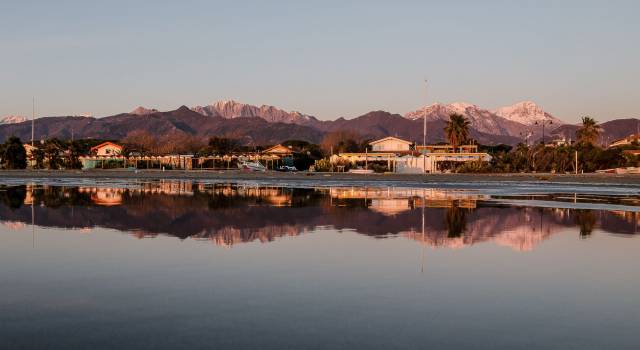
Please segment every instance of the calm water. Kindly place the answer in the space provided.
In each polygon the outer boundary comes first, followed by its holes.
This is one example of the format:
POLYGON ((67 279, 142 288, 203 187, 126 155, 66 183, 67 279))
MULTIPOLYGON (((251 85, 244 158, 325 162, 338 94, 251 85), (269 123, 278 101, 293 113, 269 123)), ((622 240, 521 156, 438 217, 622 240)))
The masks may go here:
POLYGON ((369 348, 394 349, 450 348, 638 349, 640 345, 640 196, 635 188, 604 194, 597 189, 560 192, 532 188, 531 193, 488 190, 373 187, 292 188, 271 186, 169 182, 138 183, 36 184, 14 184, 0 188, 0 348, 207 348, 308 349, 369 348))

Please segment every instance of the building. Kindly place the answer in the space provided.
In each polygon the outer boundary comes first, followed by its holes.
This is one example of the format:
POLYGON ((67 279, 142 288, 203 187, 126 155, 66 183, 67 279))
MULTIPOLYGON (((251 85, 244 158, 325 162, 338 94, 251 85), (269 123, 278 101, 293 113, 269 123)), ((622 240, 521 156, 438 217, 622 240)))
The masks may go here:
POLYGON ((478 152, 478 145, 463 145, 455 147, 451 145, 436 145, 416 146, 414 151, 410 148, 414 143, 394 137, 393 136, 370 142, 372 152, 346 153, 334 155, 330 158, 331 163, 337 164, 343 161, 347 161, 355 166, 363 166, 367 169, 371 163, 386 164, 388 171, 396 173, 431 173, 442 171, 445 163, 458 162, 480 161, 485 162, 491 161, 491 156, 483 152, 478 152))
POLYGON ((552 140, 552 141, 546 144, 547 147, 553 147, 570 146, 572 143, 572 141, 562 136, 552 140))
POLYGON ((633 134, 621 139, 615 140, 608 146, 609 148, 630 145, 634 142, 638 142, 640 138, 640 134, 633 134))
POLYGON ((626 154, 638 157, 640 157, 640 150, 624 150, 623 153, 626 154))
POLYGON ((284 157, 291 156, 293 153, 292 149, 289 147, 284 146, 280 144, 276 145, 266 149, 261 153, 268 155, 272 155, 284 157))
POLYGON ((36 161, 33 152, 38 149, 38 148, 28 143, 24 143, 23 146, 26 152, 27 164, 30 167, 34 167, 36 163, 36 161))
POLYGON ((372 152, 406 152, 411 150, 413 142, 408 141, 394 137, 385 137, 385 138, 370 142, 372 152))
POLYGON ((95 156, 108 156, 106 157, 114 156, 118 156, 122 155, 123 147, 113 142, 107 141, 95 146, 90 149, 90 153, 95 156))
POLYGON ((478 146, 470 144, 471 145, 460 145, 455 147, 451 145, 447 144, 441 145, 428 145, 422 146, 420 145, 415 148, 421 153, 478 153, 478 146))

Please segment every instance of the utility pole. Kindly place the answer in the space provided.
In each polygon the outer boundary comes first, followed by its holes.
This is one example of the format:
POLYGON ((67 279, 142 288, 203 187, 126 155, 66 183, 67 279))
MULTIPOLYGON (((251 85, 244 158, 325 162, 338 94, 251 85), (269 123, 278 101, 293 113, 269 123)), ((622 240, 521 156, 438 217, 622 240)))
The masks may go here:
POLYGON ((576 149, 575 154, 575 173, 577 176, 578 172, 578 152, 576 149))
POLYGON ((552 120, 547 120, 543 119, 543 120, 535 122, 535 125, 542 125, 542 143, 544 146, 545 142, 545 125, 549 125, 553 124, 552 120))
MULTIPOLYGON (((426 175, 426 146, 427 124, 427 112, 426 107, 427 105, 425 105, 425 111, 423 117, 423 154, 422 152, 423 160, 423 169, 426 175)), ((424 80, 425 84, 425 98, 428 105, 428 81, 427 79, 426 79, 424 80)))
POLYGON ((34 139, 35 141, 34 133, 35 115, 35 97, 32 97, 32 121, 31 140, 31 146, 34 147, 34 139))

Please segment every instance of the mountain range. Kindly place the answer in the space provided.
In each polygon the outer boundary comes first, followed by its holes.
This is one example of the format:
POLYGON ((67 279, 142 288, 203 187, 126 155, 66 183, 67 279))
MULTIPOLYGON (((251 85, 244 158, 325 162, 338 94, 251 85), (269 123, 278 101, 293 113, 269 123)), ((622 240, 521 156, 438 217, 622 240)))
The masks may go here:
MULTIPOLYGON (((291 139, 299 139, 317 143, 328 133, 338 131, 351 131, 359 134, 364 138, 395 136, 421 143, 424 118, 427 122, 427 143, 444 141, 443 127, 452 113, 462 114, 470 121, 470 135, 483 144, 515 144, 529 138, 530 143, 542 137, 541 121, 545 124, 547 137, 573 139, 578 126, 566 123, 545 111, 533 102, 525 101, 492 110, 483 108, 473 104, 462 102, 447 104, 436 103, 402 115, 381 111, 373 111, 351 119, 341 118, 330 121, 324 120, 296 111, 289 112, 270 105, 255 106, 226 99, 203 106, 188 107, 182 106, 176 110, 164 112, 140 106, 130 112, 102 118, 69 116, 40 118, 36 120, 35 135, 36 139, 53 137, 70 138, 72 133, 77 138, 123 139, 132 131, 146 131, 159 136, 185 134, 203 138, 214 136, 235 138, 248 145, 268 145, 291 139)), ((0 141, 14 134, 25 140, 31 138, 31 123, 24 117, 8 116, 0 120, 0 141)), ((603 141, 623 137, 634 131, 638 119, 620 119, 603 123, 603 141)))
POLYGON ((19 123, 27 121, 27 117, 18 115, 6 115, 8 116, 1 117, 0 120, 0 125, 8 124, 12 124, 19 123))

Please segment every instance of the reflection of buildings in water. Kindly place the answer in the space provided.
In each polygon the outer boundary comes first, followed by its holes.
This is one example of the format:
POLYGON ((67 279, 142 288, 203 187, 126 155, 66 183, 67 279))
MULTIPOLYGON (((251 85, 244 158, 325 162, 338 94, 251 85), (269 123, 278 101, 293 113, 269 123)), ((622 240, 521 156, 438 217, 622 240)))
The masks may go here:
POLYGON ((404 199, 387 198, 383 199, 371 199, 371 204, 370 202, 369 208, 374 211, 378 212, 384 215, 395 215, 401 212, 411 209, 411 204, 409 199, 404 199))
MULTIPOLYGON (((240 243, 248 243, 257 241, 263 243, 272 242, 279 238, 289 236, 293 237, 305 234, 311 231, 309 227, 298 225, 271 225, 260 228, 252 229, 242 229, 231 226, 226 226, 219 229, 203 231, 189 237, 197 240, 208 241, 216 245, 229 248, 240 243)), ((158 236, 158 233, 153 233, 141 230, 135 230, 128 233, 139 239, 154 238, 158 236)))
POLYGON ((204 234, 194 237, 197 239, 212 241, 216 245, 230 248, 234 245, 241 243, 248 243, 256 241, 263 243, 273 242, 278 238, 289 236, 292 237, 299 236, 309 232, 308 228, 295 225, 291 225, 275 226, 274 225, 256 229, 246 230, 233 227, 226 227, 215 232, 215 234, 204 234))
POLYGON ((438 189, 401 188, 387 187, 385 188, 333 187, 329 191, 331 197, 335 199, 359 199, 370 201, 368 207, 372 210, 385 215, 394 215, 418 207, 424 206, 430 208, 447 208, 455 206, 463 208, 475 208, 478 200, 489 199, 489 196, 478 194, 468 191, 444 190, 438 189))
POLYGON ((27 224, 23 222, 15 221, 0 221, 0 225, 1 223, 6 229, 11 230, 21 230, 26 228, 27 226, 27 224))
POLYGON ((630 223, 635 225, 636 227, 640 225, 640 213, 638 212, 621 211, 617 210, 619 211, 611 211, 611 214, 612 213, 626 222, 630 223))
POLYGON ((230 197, 259 198, 266 202, 276 206, 289 206, 292 202, 292 194, 285 189, 280 187, 267 187, 224 185, 213 185, 209 186, 202 184, 194 184, 191 182, 180 182, 161 181, 157 182, 142 183, 138 186, 129 188, 87 187, 78 187, 79 192, 90 194, 91 201, 96 204, 105 206, 122 204, 124 194, 135 195, 143 194, 148 195, 170 195, 193 196, 196 192, 220 196, 230 197))
POLYGON ((125 189, 119 188, 92 187, 91 187, 80 187, 78 190, 79 193, 89 194, 92 202, 97 205, 104 206, 114 206, 122 204, 123 196, 125 189))
MULTIPOLYGON (((464 225, 447 222, 442 230, 431 230, 423 233, 417 230, 399 233, 408 238, 433 247, 460 248, 483 242, 492 241, 500 245, 505 246, 517 251, 530 251, 543 241, 547 239, 554 233, 567 226, 563 222, 569 209, 558 210, 554 209, 544 211, 540 208, 512 208, 511 215, 489 215, 489 212, 485 212, 486 215, 479 214, 472 218, 461 218, 465 221, 464 225), (452 227, 459 227, 464 226, 464 231, 459 234, 452 234, 452 227)), ((449 208, 448 210, 470 211, 463 208, 449 208)), ((493 208, 482 208, 478 211, 485 211, 493 208)), ((448 215, 447 218, 456 216, 448 215)))
POLYGON ((28 184, 30 185, 25 186, 26 191, 25 192, 25 197, 24 202, 23 200, 24 205, 32 205, 34 201, 33 195, 33 191, 34 185, 28 184))
MULTIPOLYGON (((271 186, 216 184, 197 184, 190 182, 159 181, 136 184, 124 188, 92 187, 62 187, 48 186, 28 187, 21 203, 41 203, 36 208, 37 225, 75 229, 79 227, 105 227, 127 232, 141 238, 168 235, 183 239, 189 237, 211 241, 222 246, 254 241, 269 242, 281 236, 296 236, 320 227, 332 227, 338 230, 347 229, 366 235, 380 237, 399 234, 431 246, 455 248, 491 240, 519 251, 530 250, 553 233, 563 228, 574 227, 587 234, 595 227, 607 229, 611 232, 634 233, 638 218, 636 213, 592 211, 564 209, 498 206, 482 201, 491 197, 468 191, 408 188, 375 188, 345 187, 300 189, 271 186), (427 214, 424 236, 421 230, 420 216, 423 207, 427 214), (103 206, 100 210, 91 210, 91 204, 103 206)), ((0 206, 0 219, 12 222, 30 223, 32 207, 15 209, 9 201, 0 206)))

